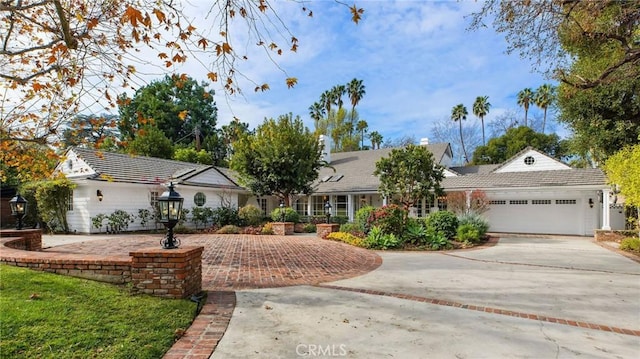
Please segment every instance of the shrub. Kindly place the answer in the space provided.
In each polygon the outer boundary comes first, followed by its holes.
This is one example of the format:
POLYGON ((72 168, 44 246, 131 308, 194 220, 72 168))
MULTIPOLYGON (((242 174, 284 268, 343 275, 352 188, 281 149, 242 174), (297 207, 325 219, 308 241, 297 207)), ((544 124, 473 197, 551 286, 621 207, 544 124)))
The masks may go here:
POLYGON ((626 238, 621 241, 619 249, 627 251, 635 252, 640 254, 640 238, 634 237, 630 237, 632 238, 626 238))
POLYGON ((364 232, 367 233, 370 229, 368 220, 372 212, 375 211, 375 207, 371 206, 364 206, 357 211, 355 215, 355 223, 361 226, 362 226, 364 232))
POLYGON ((275 208, 270 214, 271 218, 274 222, 282 222, 282 211, 284 211, 284 217, 285 222, 290 222, 297 223, 300 221, 300 217, 298 213, 294 209, 290 207, 286 207, 283 209, 279 208, 275 208))
POLYGON ((472 225, 467 223, 467 224, 460 225, 457 229, 457 233, 456 240, 460 242, 469 242, 474 243, 479 241, 481 237, 478 230, 472 225))
POLYGON ((351 223, 346 223, 341 225, 340 228, 340 232, 345 232, 361 237, 365 237, 362 235, 364 232, 364 226, 358 223, 354 222, 349 222, 351 223))
POLYGON ((316 232, 316 225, 312 223, 305 223, 303 227, 303 231, 306 233, 312 233, 316 232))
POLYGON ((345 232, 332 232, 325 238, 331 240, 340 241, 354 246, 366 248, 367 244, 364 239, 345 232))
POLYGON ((427 228, 432 228, 439 232, 443 234, 447 239, 455 237, 458 224, 458 220, 456 216, 452 212, 446 211, 440 211, 432 213, 426 217, 425 222, 427 228))
POLYGON ((404 225, 405 211, 396 205, 388 205, 374 210, 368 218, 368 223, 371 229, 375 226, 379 227, 385 234, 393 234, 398 237, 402 236, 404 225))
POLYGON ((203 228, 208 223, 213 216, 214 212, 212 208, 206 207, 193 207, 191 213, 192 211, 192 220, 197 230, 199 224, 203 224, 203 228))
POLYGON ((104 214, 99 214, 94 217, 91 218, 92 224, 93 227, 98 229, 101 234, 104 220, 105 219, 108 217, 104 214))
POLYGON ((196 230, 185 226, 180 224, 174 228, 174 233, 181 234, 191 234, 196 233, 196 230))
POLYGON ((443 233, 436 230, 432 227, 428 227, 426 230, 426 243, 429 249, 433 250, 437 250, 446 249, 452 248, 452 244, 448 240, 446 236, 443 233))
POLYGON ((240 232, 240 228, 234 225, 225 225, 217 231, 215 232, 218 234, 239 234, 240 232))
POLYGON ((238 213, 239 218, 246 224, 252 226, 256 226, 261 224, 263 220, 263 215, 262 210, 257 207, 253 205, 249 204, 241 208, 238 213))
POLYGON ((110 215, 106 217, 108 224, 110 233, 119 233, 124 230, 128 229, 129 224, 134 222, 135 216, 133 216, 127 212, 122 210, 116 210, 110 215))
POLYGON ((382 249, 384 250, 398 247, 401 243, 399 239, 394 234, 390 233, 386 233, 379 227, 375 226, 371 228, 365 240, 368 248, 377 249, 382 249))
POLYGON ((261 232, 262 235, 273 235, 274 233, 273 227, 271 222, 268 222, 262 227, 261 232))
POLYGON ((403 236, 406 242, 416 245, 422 245, 426 244, 427 232, 420 220, 413 218, 409 218, 407 222, 403 236))
POLYGON ((231 207, 219 207, 214 209, 212 214, 213 224, 217 226, 222 227, 228 225, 240 225, 240 219, 238 215, 238 209, 231 207))
POLYGON ((484 237, 489 228, 489 222, 478 214, 470 213, 458 217, 458 225, 461 226, 466 225, 470 225, 478 231, 479 238, 484 237))

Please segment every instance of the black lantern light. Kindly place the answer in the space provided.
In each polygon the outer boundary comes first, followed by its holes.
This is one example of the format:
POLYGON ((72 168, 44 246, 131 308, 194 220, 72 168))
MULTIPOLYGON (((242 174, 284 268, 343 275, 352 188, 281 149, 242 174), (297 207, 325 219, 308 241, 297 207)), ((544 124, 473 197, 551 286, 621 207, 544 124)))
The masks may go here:
POLYGON ((16 196, 12 198, 9 202, 12 214, 17 220, 16 227, 17 231, 22 229, 22 220, 26 214, 27 206, 27 201, 20 194, 16 194, 16 196))
POLYGON ((97 199, 101 202, 102 201, 104 197, 102 192, 99 188, 96 192, 97 199))
POLYGON ((173 229, 180 219, 184 198, 174 190, 173 182, 171 182, 167 190, 158 198, 158 202, 160 218, 160 222, 164 224, 167 229, 167 233, 165 238, 161 240, 161 244, 164 249, 171 249, 178 248, 180 244, 180 241, 174 237, 173 229))
POLYGON ((332 212, 332 207, 328 199, 324 206, 325 212, 326 218, 327 216, 326 223, 328 224, 330 223, 330 219, 332 212))
POLYGON ((280 200, 279 209, 280 207, 281 221, 284 222, 285 222, 286 217, 285 215, 284 204, 284 200, 280 200))

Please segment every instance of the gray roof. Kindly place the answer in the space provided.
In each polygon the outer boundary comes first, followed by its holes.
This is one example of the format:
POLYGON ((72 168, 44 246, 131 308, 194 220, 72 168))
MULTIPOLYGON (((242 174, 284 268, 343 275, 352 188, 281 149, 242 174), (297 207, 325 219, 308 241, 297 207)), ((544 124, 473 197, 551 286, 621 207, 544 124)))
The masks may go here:
POLYGON ((449 170, 456 173, 460 175, 479 174, 489 173, 492 172, 501 165, 497 164, 491 164, 487 165, 464 166, 456 167, 450 167, 449 170))
POLYGON ((89 179, 133 183, 154 184, 166 182, 171 180, 185 184, 241 189, 231 178, 214 166, 171 160, 94 150, 79 147, 70 149, 80 158, 86 162, 97 174, 89 177, 89 179), (198 183, 190 183, 188 179, 207 171, 216 171, 226 177, 231 185, 213 185, 198 183))
MULTIPOLYGON (((389 155, 393 148, 383 148, 374 150, 331 153, 331 159, 330 166, 333 168, 322 168, 319 172, 318 180, 314 186, 316 193, 338 193, 347 192, 351 193, 364 192, 377 192, 380 183, 378 177, 373 175, 376 167, 375 165, 378 160, 389 155), (331 177, 327 182, 322 180, 331 177)), ((426 145, 427 149, 432 152, 436 161, 440 163, 447 151, 451 151, 449 143, 438 143, 426 145)))
POLYGON ((514 172, 498 173, 481 173, 462 176, 450 177, 446 177, 441 184, 445 190, 484 188, 527 187, 546 187, 569 186, 605 186, 607 182, 605 174, 599 169, 590 168, 588 169, 575 169, 544 171, 514 172))

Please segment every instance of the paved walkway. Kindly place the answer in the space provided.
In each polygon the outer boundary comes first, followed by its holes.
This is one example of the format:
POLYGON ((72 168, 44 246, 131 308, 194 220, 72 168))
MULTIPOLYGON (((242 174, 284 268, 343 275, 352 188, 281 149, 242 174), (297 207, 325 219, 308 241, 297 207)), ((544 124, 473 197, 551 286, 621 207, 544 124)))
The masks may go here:
MULTIPOLYGON (((204 245, 203 285, 209 292, 208 303, 186 334, 164 358, 292 358, 299 357, 404 358, 446 357, 469 358, 555 357, 640 358, 640 265, 585 238, 502 238, 496 246, 479 250, 446 252, 372 252, 310 237, 184 236, 183 245, 204 245)), ((157 245, 158 238, 128 236, 118 241, 102 240, 67 245, 50 249, 90 253, 116 251, 127 253, 132 246, 157 245)))

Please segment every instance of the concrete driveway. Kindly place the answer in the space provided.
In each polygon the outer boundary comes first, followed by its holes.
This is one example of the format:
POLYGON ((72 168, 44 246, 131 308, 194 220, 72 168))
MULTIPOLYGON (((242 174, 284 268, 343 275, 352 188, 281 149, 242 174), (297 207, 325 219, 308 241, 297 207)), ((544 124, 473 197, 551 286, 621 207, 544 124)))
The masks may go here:
POLYGON ((359 277, 318 285, 236 291, 236 306, 228 327, 211 358, 293 358, 316 357, 389 358, 640 358, 640 264, 596 244, 589 238, 502 238, 496 246, 475 251, 438 252, 377 252, 384 260, 378 269, 359 277))

